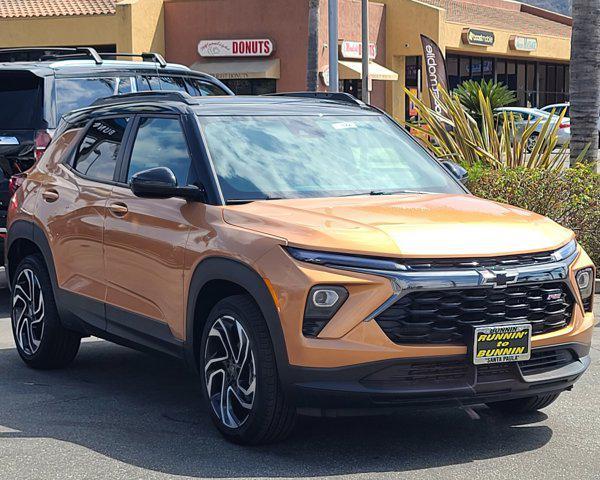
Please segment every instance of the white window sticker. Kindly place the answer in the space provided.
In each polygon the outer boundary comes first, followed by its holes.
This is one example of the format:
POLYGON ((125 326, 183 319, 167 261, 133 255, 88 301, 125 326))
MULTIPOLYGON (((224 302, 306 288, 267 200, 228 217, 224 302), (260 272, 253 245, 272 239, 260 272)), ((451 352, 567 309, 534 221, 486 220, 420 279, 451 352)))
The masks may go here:
POLYGON ((337 130, 348 129, 353 129, 357 128, 357 125, 353 122, 342 122, 338 123, 334 123, 332 124, 333 128, 337 130))

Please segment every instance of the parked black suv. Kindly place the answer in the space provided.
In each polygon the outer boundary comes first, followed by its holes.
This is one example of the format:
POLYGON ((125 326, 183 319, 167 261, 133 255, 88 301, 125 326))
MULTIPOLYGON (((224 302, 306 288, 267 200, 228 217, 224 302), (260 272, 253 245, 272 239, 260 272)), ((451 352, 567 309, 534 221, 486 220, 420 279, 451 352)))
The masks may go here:
POLYGON ((62 115, 72 110, 90 105, 99 98, 120 94, 159 90, 168 90, 185 92, 193 96, 222 95, 232 95, 231 90, 214 77, 193 71, 185 66, 167 63, 159 54, 98 53, 95 49, 87 47, 75 48, 59 48, 42 47, 31 49, 0 49, 3 58, 14 52, 16 59, 24 53, 39 53, 37 61, 0 63, 0 195, 0 243, 6 235, 6 211, 11 194, 22 180, 22 173, 29 169, 42 154, 49 143, 62 115), (118 58, 141 57, 143 62, 118 60, 118 58))

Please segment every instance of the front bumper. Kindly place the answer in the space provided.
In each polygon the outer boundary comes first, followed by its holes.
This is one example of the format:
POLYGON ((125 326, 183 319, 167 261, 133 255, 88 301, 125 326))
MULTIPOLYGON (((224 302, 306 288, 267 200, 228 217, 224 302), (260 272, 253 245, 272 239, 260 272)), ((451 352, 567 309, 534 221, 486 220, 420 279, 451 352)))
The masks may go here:
POLYGON ((533 349, 531 361, 475 367, 464 355, 458 356, 406 359, 398 359, 346 367, 322 369, 294 367, 290 372, 289 392, 300 413, 312 415, 346 415, 371 413, 409 406, 465 406, 531 396, 551 392, 569 390, 590 365, 589 344, 571 343, 562 345, 533 349))

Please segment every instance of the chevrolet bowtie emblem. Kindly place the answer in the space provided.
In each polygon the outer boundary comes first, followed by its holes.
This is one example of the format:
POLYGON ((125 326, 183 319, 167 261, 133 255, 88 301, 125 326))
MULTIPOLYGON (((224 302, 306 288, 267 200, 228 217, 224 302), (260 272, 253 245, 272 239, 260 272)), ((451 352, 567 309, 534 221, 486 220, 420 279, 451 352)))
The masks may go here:
POLYGON ((483 270, 485 271, 480 272, 483 278, 483 285, 490 285, 494 288, 503 288, 510 284, 513 284, 517 282, 519 276, 518 272, 513 270, 499 271, 483 270))

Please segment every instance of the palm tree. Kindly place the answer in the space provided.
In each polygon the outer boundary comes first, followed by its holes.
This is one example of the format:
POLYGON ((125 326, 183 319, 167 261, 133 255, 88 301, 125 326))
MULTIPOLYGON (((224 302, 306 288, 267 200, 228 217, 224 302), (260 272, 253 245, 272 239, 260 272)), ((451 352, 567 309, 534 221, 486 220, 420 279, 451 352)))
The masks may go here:
POLYGON ((573 0, 572 10, 573 14, 573 26, 571 48, 570 87, 570 114, 572 126, 571 131, 571 162, 573 164, 589 143, 590 147, 583 160, 592 163, 598 161, 598 120, 600 112, 600 0, 573 0))
POLYGON ((308 0, 309 5, 308 26, 308 41, 307 64, 307 91, 316 91, 318 87, 318 58, 319 30, 320 6, 320 0, 308 0))

